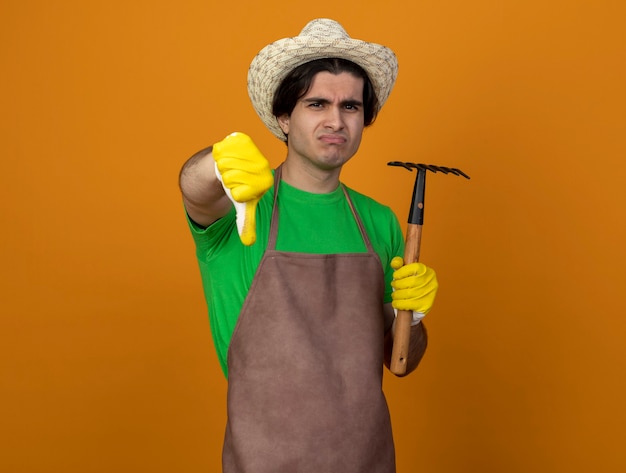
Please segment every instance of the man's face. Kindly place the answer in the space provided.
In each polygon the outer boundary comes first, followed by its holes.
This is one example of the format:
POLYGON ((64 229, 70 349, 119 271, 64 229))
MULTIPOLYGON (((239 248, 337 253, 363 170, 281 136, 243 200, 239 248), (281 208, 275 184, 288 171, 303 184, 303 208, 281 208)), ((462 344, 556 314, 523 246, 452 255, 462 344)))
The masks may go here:
POLYGON ((364 125, 363 98, 364 80, 346 72, 335 75, 328 72, 319 72, 313 79, 310 89, 296 104, 290 116, 286 115, 278 118, 279 124, 288 137, 288 159, 304 166, 311 166, 323 170, 333 170, 342 167, 356 152, 360 144, 364 125))

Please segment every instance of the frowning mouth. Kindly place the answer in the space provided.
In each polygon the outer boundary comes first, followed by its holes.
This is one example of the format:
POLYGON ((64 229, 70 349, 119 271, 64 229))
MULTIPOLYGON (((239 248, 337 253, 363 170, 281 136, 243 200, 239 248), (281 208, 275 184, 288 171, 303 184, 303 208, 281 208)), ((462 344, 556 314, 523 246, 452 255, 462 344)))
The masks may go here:
POLYGON ((347 138, 345 136, 336 134, 325 134, 320 136, 319 140, 323 143, 328 144, 343 144, 347 142, 347 138))

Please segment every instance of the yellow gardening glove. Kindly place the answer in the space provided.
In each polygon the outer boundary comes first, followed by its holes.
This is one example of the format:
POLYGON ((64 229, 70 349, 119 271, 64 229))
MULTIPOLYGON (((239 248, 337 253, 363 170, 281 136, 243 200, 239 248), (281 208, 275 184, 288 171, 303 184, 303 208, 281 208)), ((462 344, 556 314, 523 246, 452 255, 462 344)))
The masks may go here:
POLYGON ((413 263, 405 265, 402 257, 394 257, 391 262, 392 268, 396 270, 393 274, 393 280, 391 284, 394 290, 392 294, 392 306, 397 310, 412 311, 414 324, 420 321, 430 310, 434 302, 438 287, 435 271, 421 263, 413 263))
POLYGON ((261 197, 273 184, 273 178, 269 163, 253 142, 250 137, 242 133, 233 133, 214 145, 212 151, 215 164, 216 175, 222 184, 227 195, 235 206, 238 231, 243 244, 252 245, 256 239, 256 207, 261 197))

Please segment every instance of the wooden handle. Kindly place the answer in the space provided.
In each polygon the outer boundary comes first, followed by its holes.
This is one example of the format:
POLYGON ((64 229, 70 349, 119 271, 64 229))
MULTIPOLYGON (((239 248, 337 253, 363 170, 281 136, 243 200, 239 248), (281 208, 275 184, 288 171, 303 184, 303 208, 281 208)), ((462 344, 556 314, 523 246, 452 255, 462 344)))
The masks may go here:
MULTIPOLYGON (((392 355, 390 366, 390 370, 396 375, 401 376, 405 374, 407 369, 408 353, 410 341, 410 336, 412 317, 412 311, 398 311, 395 323, 395 328, 392 355)), ((421 241, 422 225, 408 224, 406 236, 404 261, 405 265, 419 261, 420 245, 421 241)))

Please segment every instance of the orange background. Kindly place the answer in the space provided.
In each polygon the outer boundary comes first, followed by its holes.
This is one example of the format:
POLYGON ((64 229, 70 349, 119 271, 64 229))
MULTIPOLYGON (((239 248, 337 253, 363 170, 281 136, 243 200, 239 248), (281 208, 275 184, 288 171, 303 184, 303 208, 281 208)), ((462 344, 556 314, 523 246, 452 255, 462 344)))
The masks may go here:
POLYGON ((395 49, 401 66, 397 85, 376 124, 367 130, 360 154, 346 167, 343 181, 393 207, 405 222, 414 175, 385 165, 391 159, 457 166, 472 176, 472 180, 429 174, 422 259, 437 270, 441 286, 436 306, 426 319, 432 343, 420 369, 407 379, 384 378, 396 436, 399 472, 625 472, 626 325, 624 228, 626 131, 625 4, 619 0, 435 1, 363 1, 297 3, 179 1, 78 1, 4 0, 0 6, 1 89, 0 120, 1 173, 0 470, 13 473, 190 472, 219 471, 226 385, 214 354, 192 242, 184 220, 177 183, 178 169, 189 155, 235 130, 249 132, 275 166, 284 158, 284 147, 261 125, 248 101, 245 85, 248 62, 263 45, 296 33, 313 17, 334 17, 354 36, 382 43, 395 49))

